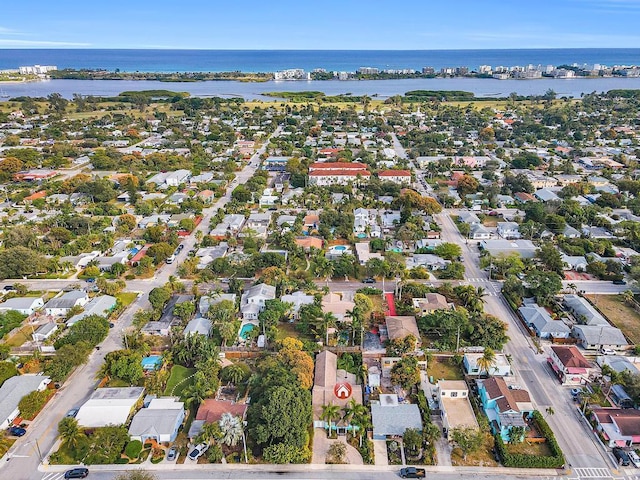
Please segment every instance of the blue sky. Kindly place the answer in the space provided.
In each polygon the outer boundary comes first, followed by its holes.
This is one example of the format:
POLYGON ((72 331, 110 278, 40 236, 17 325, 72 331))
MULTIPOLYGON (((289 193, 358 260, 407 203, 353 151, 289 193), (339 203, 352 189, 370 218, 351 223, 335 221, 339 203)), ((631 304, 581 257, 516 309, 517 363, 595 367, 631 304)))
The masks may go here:
POLYGON ((154 0, 56 0, 5 0, 0 11, 0 48, 175 48, 212 49, 417 49, 548 48, 576 47, 593 48, 621 47, 640 48, 640 0, 402 0, 394 2, 379 0, 154 0))

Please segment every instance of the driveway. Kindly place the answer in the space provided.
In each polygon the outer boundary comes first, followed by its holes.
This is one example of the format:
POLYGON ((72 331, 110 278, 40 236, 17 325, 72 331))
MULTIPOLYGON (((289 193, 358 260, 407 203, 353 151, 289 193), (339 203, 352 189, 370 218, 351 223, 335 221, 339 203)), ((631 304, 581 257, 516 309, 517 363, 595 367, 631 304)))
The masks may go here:
POLYGON ((375 461, 375 466, 389 466, 387 452, 386 440, 373 440, 375 461))
POLYGON ((342 443, 346 445, 347 449, 346 458, 346 463, 352 465, 363 465, 363 460, 357 449, 348 444, 345 436, 340 436, 336 439, 328 439, 325 430, 317 427, 314 431, 314 436, 312 458, 312 464, 325 464, 327 454, 331 445, 335 443, 342 443))

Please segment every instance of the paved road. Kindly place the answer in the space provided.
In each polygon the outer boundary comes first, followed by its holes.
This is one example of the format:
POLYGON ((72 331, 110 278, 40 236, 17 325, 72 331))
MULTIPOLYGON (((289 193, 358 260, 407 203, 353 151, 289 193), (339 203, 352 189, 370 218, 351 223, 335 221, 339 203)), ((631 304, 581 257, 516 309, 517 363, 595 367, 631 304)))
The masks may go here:
MULTIPOLYGON (((27 434, 16 442, 6 456, 9 460, 0 465, 0 478, 18 480, 39 479, 43 476, 36 471, 41 458, 54 450, 57 437, 57 424, 67 411, 84 403, 92 393, 97 384, 96 375, 102 364, 105 354, 122 348, 122 331, 131 326, 134 314, 140 309, 149 309, 148 294, 153 288, 164 285, 171 275, 175 275, 179 265, 196 242, 195 231, 200 230, 207 234, 211 217, 231 200, 231 190, 239 184, 246 183, 257 169, 259 156, 265 151, 268 141, 256 152, 247 166, 238 173, 235 180, 225 195, 209 208, 203 211, 204 217, 198 228, 182 241, 184 248, 174 263, 160 267, 153 278, 145 280, 135 280, 127 283, 127 288, 132 291, 140 291, 139 296, 121 315, 98 350, 93 351, 87 363, 79 367, 58 391, 27 430, 27 434)), ((20 282, 30 285, 37 285, 38 289, 60 288, 65 285, 84 282, 64 280, 32 280, 20 282)), ((278 128, 273 135, 278 135, 282 129, 278 128)), ((13 283, 4 281, 3 285, 13 283)))
MULTIPOLYGON (((578 467, 608 468, 611 464, 609 459, 595 442, 594 438, 584 423, 580 420, 570 396, 569 389, 561 386, 552 374, 546 362, 546 355, 538 353, 502 295, 485 297, 485 311, 506 322, 510 339, 504 349, 505 353, 511 356, 516 379, 522 387, 528 390, 537 409, 544 414, 547 408, 551 407, 555 413, 547 416, 547 420, 555 434, 569 464, 578 467)), ((486 279, 480 283, 490 284, 486 273, 478 268, 479 252, 475 246, 467 245, 447 212, 443 212, 436 217, 442 228, 442 237, 445 241, 463 245, 466 276, 477 279, 486 279)))

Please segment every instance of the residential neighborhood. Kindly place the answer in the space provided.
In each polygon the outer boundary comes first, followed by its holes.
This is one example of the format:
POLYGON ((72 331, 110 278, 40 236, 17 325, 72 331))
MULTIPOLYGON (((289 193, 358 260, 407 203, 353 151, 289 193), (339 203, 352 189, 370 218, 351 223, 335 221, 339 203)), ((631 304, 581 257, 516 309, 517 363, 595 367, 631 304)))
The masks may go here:
POLYGON ((542 98, 465 106, 414 98, 331 104, 260 102, 180 95, 117 100, 14 99, 0 109, 0 241, 0 415, 4 432, 0 453, 13 469, 37 438, 41 465, 61 471, 68 466, 119 465, 285 464, 455 467, 533 469, 605 468, 614 456, 612 448, 640 449, 640 331, 639 130, 633 97, 612 92, 566 101, 542 98))

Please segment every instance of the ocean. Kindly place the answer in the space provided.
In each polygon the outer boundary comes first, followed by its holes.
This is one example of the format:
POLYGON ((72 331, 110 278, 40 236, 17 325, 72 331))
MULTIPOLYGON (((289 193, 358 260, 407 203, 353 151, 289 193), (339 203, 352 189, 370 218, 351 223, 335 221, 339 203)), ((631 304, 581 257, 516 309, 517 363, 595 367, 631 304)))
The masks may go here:
MULTIPOLYGON (((0 49, 0 69, 16 68, 22 65, 56 65, 60 68, 79 68, 150 72, 220 71, 268 72, 289 68, 302 68, 308 71, 317 68, 338 71, 353 71, 362 66, 385 68, 409 68, 420 69, 427 65, 435 68, 465 66, 474 69, 483 64, 494 66, 566 64, 640 65, 640 49, 550 49, 502 50, 375 51, 304 51, 152 50, 28 49, 0 49)), ((573 79, 503 80, 472 78, 397 79, 396 80, 304 81, 245 83, 232 81, 174 82, 109 80, 55 80, 20 83, 0 83, 0 94, 11 97, 26 96, 43 97, 55 92, 69 99, 76 93, 85 95, 112 96, 126 90, 163 89, 188 92, 197 96, 239 97, 273 102, 273 98, 262 96, 264 92, 318 90, 330 95, 345 94, 377 96, 383 98, 413 90, 462 90, 471 92, 480 97, 504 97, 513 92, 523 95, 541 95, 551 88, 561 96, 578 97, 586 93, 607 91, 613 89, 640 89, 640 78, 577 78, 573 79)))
POLYGON ((22 65, 56 65, 60 68, 79 68, 150 72, 191 72, 212 71, 270 72, 291 68, 302 68, 308 71, 317 68, 336 71, 353 71, 362 66, 397 69, 406 68, 420 69, 428 65, 437 69, 444 67, 465 67, 476 69, 481 65, 501 66, 534 65, 588 64, 621 65, 640 64, 640 49, 512 49, 490 50, 408 50, 404 51, 382 50, 345 50, 177 50, 23 49, 0 49, 0 69, 16 68, 22 65))

